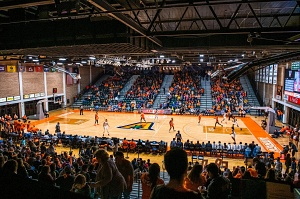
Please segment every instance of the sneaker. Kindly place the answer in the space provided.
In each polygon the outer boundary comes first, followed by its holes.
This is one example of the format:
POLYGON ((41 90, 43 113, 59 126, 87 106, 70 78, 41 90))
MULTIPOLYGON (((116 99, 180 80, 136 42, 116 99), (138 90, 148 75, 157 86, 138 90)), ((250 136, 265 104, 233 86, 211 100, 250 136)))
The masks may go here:
POLYGON ((109 133, 108 136, 110 136, 109 133))
POLYGON ((239 129, 242 130, 242 128, 239 129))
POLYGON ((103 136, 104 138, 104 133, 103 136))

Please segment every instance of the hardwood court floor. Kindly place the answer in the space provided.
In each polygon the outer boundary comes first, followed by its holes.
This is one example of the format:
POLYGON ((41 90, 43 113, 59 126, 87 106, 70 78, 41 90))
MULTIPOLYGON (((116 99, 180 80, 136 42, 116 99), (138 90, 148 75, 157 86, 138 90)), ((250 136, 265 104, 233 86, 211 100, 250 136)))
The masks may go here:
MULTIPOLYGON (((214 129, 215 119, 211 116, 203 116, 200 125, 198 125, 198 116, 183 115, 159 115, 158 121, 154 121, 154 115, 149 114, 145 114, 145 116, 147 123, 140 123, 140 114, 134 113, 100 112, 99 113, 99 125, 94 126, 94 120, 95 112, 91 111, 84 111, 84 115, 80 115, 78 110, 67 109, 63 110, 52 111, 49 118, 37 121, 32 121, 36 126, 44 131, 48 128, 52 134, 54 132, 56 123, 60 122, 61 126, 61 130, 66 132, 66 134, 79 135, 99 136, 101 137, 103 133, 103 129, 102 125, 105 119, 108 119, 109 126, 110 137, 115 137, 131 139, 138 139, 154 141, 158 141, 163 140, 169 143, 174 137, 177 131, 180 130, 184 141, 188 139, 194 142, 198 141, 203 142, 212 141, 226 143, 233 142, 230 135, 231 131, 232 122, 222 123, 224 127, 218 126, 214 129), (175 132, 173 131, 169 132, 169 122, 172 117, 174 120, 175 132)), ((253 125, 248 128, 246 124, 242 120, 244 119, 238 119, 238 123, 242 130, 236 127, 236 142, 249 143, 253 141, 261 146, 263 151, 267 151, 266 147, 252 134, 251 130, 253 125)), ((144 159, 149 159, 153 162, 161 163, 163 159, 163 156, 148 154, 137 154, 129 153, 128 155, 130 161, 134 158, 141 157, 144 159)), ((229 163, 229 168, 239 165, 245 165, 242 159, 233 159, 225 158, 229 163)), ((262 117, 248 117, 256 122, 256 127, 259 131, 259 127, 262 117)), ((275 140, 282 145, 287 142, 287 138, 283 138, 275 140)), ((57 147, 57 152, 70 150, 62 147, 57 147)), ((214 162, 215 158, 205 157, 209 162, 214 162)), ((265 131, 259 132, 267 137, 269 136, 265 131)), ((78 155, 78 150, 74 149, 74 153, 78 155)), ((276 124, 279 126, 283 124, 276 124)), ((221 121, 221 117, 218 119, 221 121)))
MULTIPOLYGON (((36 122, 36 126, 44 131, 44 130, 49 129, 52 134, 54 132, 56 123, 60 121, 61 131, 66 131, 66 134, 79 135, 99 136, 101 137, 103 133, 103 123, 106 118, 110 126, 109 129, 110 137, 115 137, 131 139, 138 139, 154 141, 158 141, 163 140, 169 143, 174 138, 177 131, 181 132, 184 142, 188 139, 194 142, 198 141, 203 142, 211 141, 232 143, 233 141, 230 135, 232 122, 223 123, 224 127, 218 126, 214 129, 215 118, 208 116, 203 116, 200 125, 198 125, 198 116, 183 115, 185 116, 177 115, 160 115, 158 120, 154 122, 154 115, 149 114, 145 114, 146 123, 140 123, 140 114, 136 113, 99 112, 99 125, 94 126, 94 120, 95 112, 91 111, 84 111, 84 115, 80 115, 78 110, 67 109, 68 110, 55 111, 50 118, 39 121, 36 122), (174 120, 175 131, 171 130, 169 133, 169 122, 172 117, 174 120)), ((236 127, 236 142, 249 143, 256 140, 242 121, 238 119, 239 126, 242 130, 236 127)), ((105 136, 109 136, 106 133, 105 136)))

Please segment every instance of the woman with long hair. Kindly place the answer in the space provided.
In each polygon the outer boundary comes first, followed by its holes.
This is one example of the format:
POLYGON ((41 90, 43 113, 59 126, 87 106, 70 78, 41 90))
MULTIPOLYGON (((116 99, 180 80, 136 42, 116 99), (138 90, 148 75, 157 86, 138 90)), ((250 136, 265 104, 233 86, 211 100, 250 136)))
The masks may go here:
POLYGON ((203 169, 202 165, 194 165, 192 169, 185 179, 184 182, 184 184, 186 188, 196 192, 200 191, 198 189, 199 186, 204 186, 206 182, 205 178, 201 175, 203 169))
POLYGON ((156 163, 152 163, 149 168, 149 172, 143 173, 141 177, 142 189, 143 190, 142 199, 149 199, 151 194, 152 189, 157 185, 162 184, 164 184, 164 181, 159 177, 160 173, 160 166, 156 163))

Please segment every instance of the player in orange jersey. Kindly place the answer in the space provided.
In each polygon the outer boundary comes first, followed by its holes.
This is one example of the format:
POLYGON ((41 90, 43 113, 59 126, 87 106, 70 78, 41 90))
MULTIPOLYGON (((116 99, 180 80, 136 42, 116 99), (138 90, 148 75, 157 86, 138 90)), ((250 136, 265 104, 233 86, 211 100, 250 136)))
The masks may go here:
POLYGON ((216 128, 216 124, 218 124, 222 126, 223 128, 223 125, 219 123, 218 116, 216 114, 215 118, 216 122, 215 120, 215 125, 214 130, 216 128))
POLYGON ((100 124, 98 122, 99 119, 98 112, 96 112, 95 117, 95 125, 94 123, 95 126, 100 124))
POLYGON ((146 122, 144 112, 141 112, 141 116, 140 121, 141 123, 144 119, 144 122, 146 122))
POLYGON ((202 115, 201 112, 198 116, 198 125, 200 125, 202 115))
POLYGON ((173 131, 175 131, 174 126, 173 118, 171 118, 171 120, 169 122, 170 127, 169 132, 170 132, 173 127, 173 131))

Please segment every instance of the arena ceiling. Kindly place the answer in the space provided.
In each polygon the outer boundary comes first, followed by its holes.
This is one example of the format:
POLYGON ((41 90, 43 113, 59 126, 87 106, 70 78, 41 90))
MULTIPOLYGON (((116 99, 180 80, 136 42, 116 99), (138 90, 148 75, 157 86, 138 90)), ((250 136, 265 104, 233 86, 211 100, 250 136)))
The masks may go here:
POLYGON ((288 52, 300 50, 300 0, 294 0, 271 1, 265 0, 1 0, 0 5, 0 51, 1 55, 18 54, 28 54, 48 56, 89 56, 118 55, 148 57, 163 55, 173 57, 187 62, 194 63, 208 62, 213 63, 225 63, 231 60, 248 61, 288 52))

